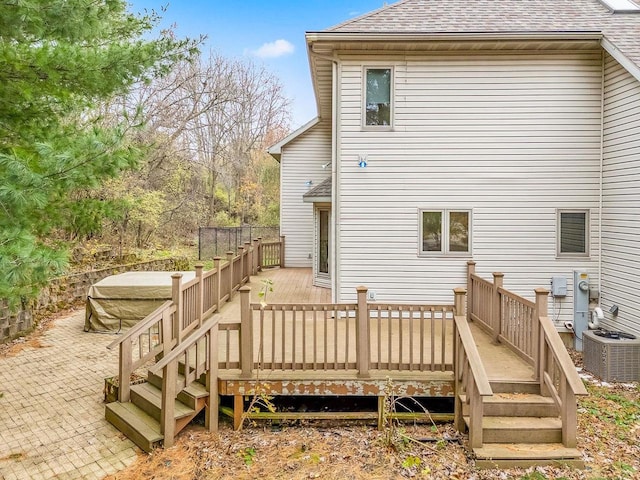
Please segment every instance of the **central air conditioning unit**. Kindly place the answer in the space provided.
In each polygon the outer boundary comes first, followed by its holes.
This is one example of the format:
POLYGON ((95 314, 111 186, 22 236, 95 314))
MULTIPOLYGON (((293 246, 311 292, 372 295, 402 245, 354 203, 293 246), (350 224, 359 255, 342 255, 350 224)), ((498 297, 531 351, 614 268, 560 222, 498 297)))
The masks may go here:
POLYGON ((640 339, 633 340, 624 338, 609 338, 596 335, 593 331, 584 331, 583 336, 583 356, 585 369, 605 381, 629 382, 640 381, 640 339))

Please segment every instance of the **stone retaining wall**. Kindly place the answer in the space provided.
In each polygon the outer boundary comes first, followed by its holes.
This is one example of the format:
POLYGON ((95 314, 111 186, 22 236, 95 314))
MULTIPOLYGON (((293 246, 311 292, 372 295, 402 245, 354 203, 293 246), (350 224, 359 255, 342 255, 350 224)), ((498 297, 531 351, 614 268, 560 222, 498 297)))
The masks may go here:
POLYGON ((27 308, 17 312, 11 313, 7 306, 6 301, 0 299, 0 343, 4 343, 24 334, 33 328, 39 318, 48 313, 54 313, 70 306, 76 302, 85 299, 89 288, 93 284, 109 276, 129 271, 183 271, 189 269, 189 263, 187 257, 156 260, 120 265, 57 278, 52 280, 41 292, 38 298, 27 308))

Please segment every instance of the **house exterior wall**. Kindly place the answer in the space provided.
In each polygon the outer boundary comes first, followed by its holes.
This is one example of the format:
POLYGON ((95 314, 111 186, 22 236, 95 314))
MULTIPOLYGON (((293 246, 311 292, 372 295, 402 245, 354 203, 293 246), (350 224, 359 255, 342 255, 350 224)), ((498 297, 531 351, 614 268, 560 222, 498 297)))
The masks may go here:
POLYGON ((630 331, 640 336, 640 302, 638 274, 640 270, 640 82, 629 74, 616 60, 607 55, 605 59, 603 171, 603 241, 601 302, 606 317, 605 326, 618 330, 630 331), (619 306, 619 315, 615 317, 608 313, 609 308, 614 304, 619 306))
POLYGON ((302 197, 307 191, 320 183, 330 175, 331 168, 324 170, 321 166, 331 161, 331 126, 329 122, 320 122, 306 131, 282 148, 281 159, 281 177, 280 224, 281 234, 286 236, 285 261, 286 267, 311 267, 314 248, 314 216, 312 203, 304 203, 302 197), (313 181, 311 186, 305 185, 309 180, 313 181))
POLYGON ((342 56, 339 77, 339 100, 338 179, 340 202, 336 220, 339 236, 337 292, 339 301, 353 300, 356 285, 365 285, 376 292, 378 301, 421 302, 453 302, 452 289, 465 283, 466 262, 472 258, 477 262, 477 271, 487 279, 494 270, 505 273, 505 287, 532 299, 534 287, 549 286, 552 274, 567 277, 569 295, 555 304, 554 319, 572 320, 573 269, 585 269, 596 279, 598 262, 598 223, 600 154, 601 149, 602 55, 597 51, 550 53, 457 53, 428 56, 342 56), (418 256, 419 209, 453 209, 472 209, 472 254, 418 256), (364 67, 393 67, 393 128, 389 131, 362 127, 364 67), (590 256, 577 258, 556 258, 557 209, 590 209, 590 256), (367 168, 358 168, 358 155, 367 155, 367 168))

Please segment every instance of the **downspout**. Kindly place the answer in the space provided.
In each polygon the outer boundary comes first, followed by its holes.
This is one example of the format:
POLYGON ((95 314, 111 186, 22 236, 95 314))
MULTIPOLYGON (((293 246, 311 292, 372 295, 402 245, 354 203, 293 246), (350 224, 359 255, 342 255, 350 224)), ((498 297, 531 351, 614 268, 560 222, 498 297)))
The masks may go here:
POLYGON ((338 303, 339 281, 339 271, 340 265, 338 251, 338 247, 340 236, 339 221, 338 223, 340 209, 339 204, 338 186, 339 186, 338 148, 339 143, 338 138, 340 130, 338 126, 339 121, 338 114, 339 109, 338 88, 338 81, 341 64, 339 59, 335 57, 324 56, 313 52, 311 48, 309 50, 310 54, 318 58, 332 62, 332 125, 331 136, 332 140, 331 155, 332 198, 331 207, 331 218, 332 222, 331 235, 331 247, 330 252, 331 262, 330 273, 331 277, 332 303, 338 303))
POLYGON ((340 210, 338 190, 339 186, 338 151, 339 140, 338 137, 340 131, 339 127, 338 80, 341 68, 339 60, 333 57, 332 62, 332 166, 332 207, 333 241, 331 246, 332 252, 332 272, 331 276, 332 286, 332 302, 338 303, 340 283, 339 278, 340 267, 338 247, 340 239, 340 233, 339 220, 340 210))
POLYGON ((604 161, 604 119, 605 97, 605 52, 603 48, 601 51, 601 65, 602 69, 601 76, 601 128, 599 177, 599 196, 598 219, 598 242, 599 246, 598 263, 598 288, 599 292, 598 299, 598 307, 601 303, 602 289, 602 256, 603 248, 602 244, 603 236, 602 232, 603 218, 603 183, 604 161))

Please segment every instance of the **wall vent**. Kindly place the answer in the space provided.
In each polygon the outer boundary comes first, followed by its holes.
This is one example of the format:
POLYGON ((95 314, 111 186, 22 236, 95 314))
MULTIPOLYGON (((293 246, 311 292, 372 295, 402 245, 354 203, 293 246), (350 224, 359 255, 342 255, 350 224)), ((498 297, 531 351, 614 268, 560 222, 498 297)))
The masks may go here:
POLYGON ((597 336, 591 331, 583 332, 584 363, 585 369, 605 381, 631 382, 640 380, 640 339, 631 340, 625 339, 613 339, 597 336))

